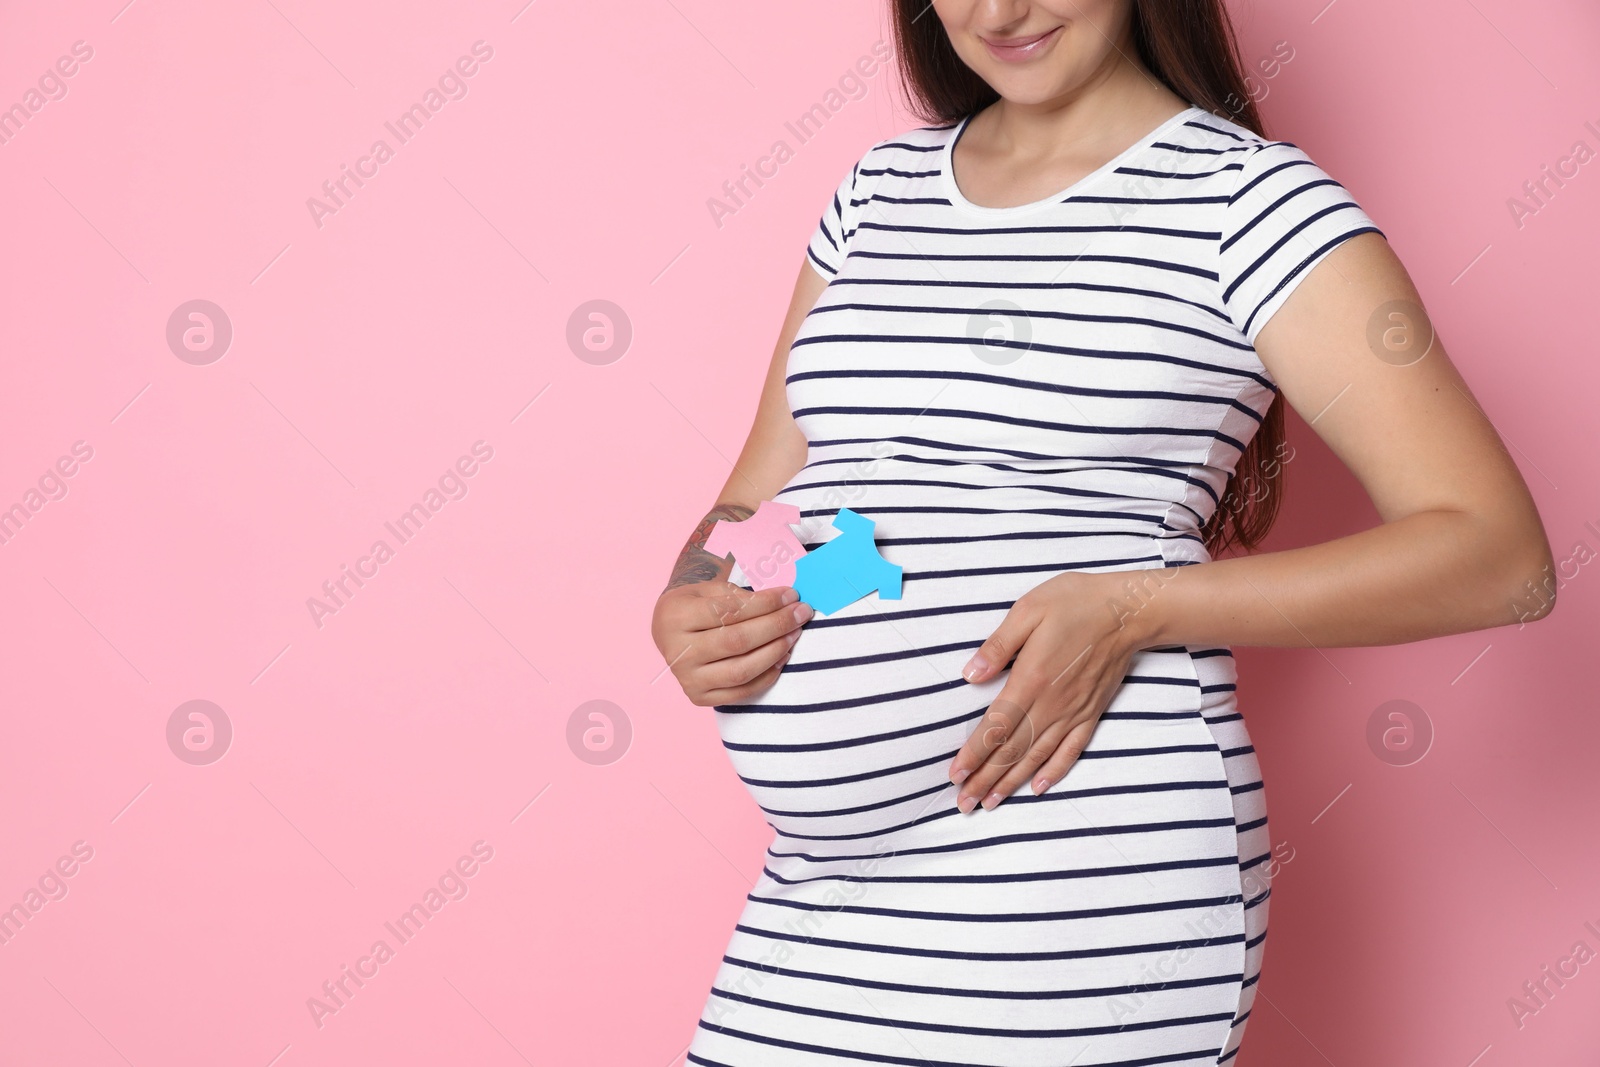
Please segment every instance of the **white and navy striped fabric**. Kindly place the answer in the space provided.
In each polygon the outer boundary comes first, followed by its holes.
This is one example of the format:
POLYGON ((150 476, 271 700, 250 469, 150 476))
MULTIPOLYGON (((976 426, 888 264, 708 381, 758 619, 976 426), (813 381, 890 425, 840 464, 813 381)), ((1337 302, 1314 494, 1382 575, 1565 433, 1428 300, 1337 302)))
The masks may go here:
POLYGON ((1062 194, 1023 207, 989 208, 966 202, 951 173, 951 147, 966 123, 919 128, 876 144, 849 171, 810 242, 810 261, 831 282, 801 327, 787 363, 787 399, 809 443, 807 464, 775 498, 800 507, 808 548, 831 539, 830 517, 845 506, 873 520, 883 558, 904 568, 902 600, 865 599, 808 623, 777 683, 750 703, 715 709, 729 759, 777 833, 718 972, 686 1061, 704 1067, 792 1067, 857 1063, 1018 1067, 1233 1063, 1261 969, 1272 856, 1259 764, 1235 701, 1235 662, 1227 647, 1168 647, 1139 652, 1079 762, 1041 797, 1025 786, 993 811, 958 812, 947 767, 1006 679, 970 686, 959 670, 1021 594, 1063 570, 1128 571, 1203 563, 1210 558, 1198 534, 1277 390, 1253 346, 1258 331, 1316 262, 1347 237, 1378 230, 1345 190, 1296 148, 1191 107, 1062 194))

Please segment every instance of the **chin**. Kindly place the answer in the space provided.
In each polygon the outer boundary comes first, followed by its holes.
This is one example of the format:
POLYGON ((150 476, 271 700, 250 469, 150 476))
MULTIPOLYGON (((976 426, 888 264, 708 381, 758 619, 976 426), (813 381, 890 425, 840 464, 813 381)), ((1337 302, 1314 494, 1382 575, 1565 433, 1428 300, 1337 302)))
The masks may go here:
POLYGON ((1070 80, 1061 75, 1007 70, 994 71, 979 69, 977 73, 1003 98, 1013 105, 1043 105, 1062 96, 1070 80))

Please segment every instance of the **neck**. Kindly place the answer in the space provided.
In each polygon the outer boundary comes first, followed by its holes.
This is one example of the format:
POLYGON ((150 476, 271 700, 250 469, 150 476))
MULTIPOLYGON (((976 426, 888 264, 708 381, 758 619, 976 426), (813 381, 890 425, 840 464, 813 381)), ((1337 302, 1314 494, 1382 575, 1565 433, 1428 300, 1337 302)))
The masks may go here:
POLYGON ((1048 101, 1021 103, 1002 98, 985 110, 986 138, 998 154, 1015 155, 1020 159, 1048 157, 1102 140, 1129 140, 1154 127, 1189 105, 1133 59, 1131 40, 1108 53, 1106 60, 1093 74, 1071 90, 1048 101))

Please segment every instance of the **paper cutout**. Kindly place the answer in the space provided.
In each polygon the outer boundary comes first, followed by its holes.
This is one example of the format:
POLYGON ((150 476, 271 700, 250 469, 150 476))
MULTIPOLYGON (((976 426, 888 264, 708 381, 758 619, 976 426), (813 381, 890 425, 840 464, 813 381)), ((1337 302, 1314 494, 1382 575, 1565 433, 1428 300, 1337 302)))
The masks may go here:
POLYGON ((790 526, 802 522, 798 506, 763 500, 754 515, 741 522, 718 520, 704 544, 707 551, 724 558, 731 553, 751 589, 757 591, 777 586, 792 586, 796 582, 795 562, 807 553, 790 526))
POLYGON ((873 539, 875 522, 846 508, 841 508, 831 523, 840 533, 831 540, 806 553, 795 562, 796 576, 794 585, 801 599, 822 615, 831 614, 876 590, 882 600, 901 599, 902 568, 883 560, 873 539))

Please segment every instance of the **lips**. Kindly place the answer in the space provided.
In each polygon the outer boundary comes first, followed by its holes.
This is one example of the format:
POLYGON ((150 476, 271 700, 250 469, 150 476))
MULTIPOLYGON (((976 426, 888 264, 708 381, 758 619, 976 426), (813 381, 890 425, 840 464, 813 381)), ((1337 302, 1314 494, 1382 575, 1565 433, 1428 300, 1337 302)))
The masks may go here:
POLYGON ((995 57, 1007 61, 1025 61, 1043 52, 1063 28, 1059 26, 1051 30, 1023 37, 1010 38, 1002 40, 983 38, 985 44, 995 57))

